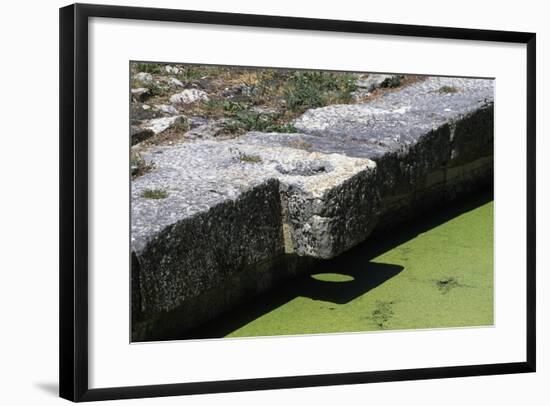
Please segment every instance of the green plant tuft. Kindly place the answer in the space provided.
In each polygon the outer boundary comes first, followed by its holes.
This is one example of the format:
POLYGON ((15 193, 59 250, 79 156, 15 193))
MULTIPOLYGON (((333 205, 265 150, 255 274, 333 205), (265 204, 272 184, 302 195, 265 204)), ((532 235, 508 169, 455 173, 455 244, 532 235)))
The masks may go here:
POLYGON ((262 162, 262 158, 258 155, 251 155, 243 153, 239 151, 238 150, 237 157, 238 159, 243 162, 250 163, 260 163, 262 162))
POLYGON ((456 93, 459 91, 456 87, 450 86, 443 86, 437 91, 440 93, 450 94, 451 93, 456 93))
POLYGON ((130 164, 132 180, 148 172, 154 168, 154 164, 152 162, 148 162, 143 159, 139 153, 132 152, 130 159, 130 164))
POLYGON ((141 196, 144 198, 153 199, 163 199, 167 197, 168 197, 168 193, 164 190, 160 189, 147 189, 142 192, 141 196))
POLYGON ((278 114, 273 115, 251 111, 239 111, 231 116, 231 119, 226 121, 223 125, 226 132, 233 134, 239 134, 249 131, 272 132, 293 133, 298 132, 292 123, 284 123, 280 121, 280 115, 278 114))
POLYGON ((187 118, 182 116, 173 124, 172 129, 178 132, 180 132, 184 133, 190 130, 190 126, 189 122, 187 118))
POLYGON ((295 72, 285 84, 283 95, 286 103, 286 107, 289 111, 296 112, 302 112, 309 108, 321 107, 330 103, 345 103, 351 101, 351 93, 356 90, 356 84, 354 76, 345 72, 339 74, 328 72, 302 71, 304 72, 295 72))
POLYGON ((136 70, 139 72, 144 72, 154 74, 158 74, 162 72, 162 65, 155 63, 137 63, 136 66, 136 70))

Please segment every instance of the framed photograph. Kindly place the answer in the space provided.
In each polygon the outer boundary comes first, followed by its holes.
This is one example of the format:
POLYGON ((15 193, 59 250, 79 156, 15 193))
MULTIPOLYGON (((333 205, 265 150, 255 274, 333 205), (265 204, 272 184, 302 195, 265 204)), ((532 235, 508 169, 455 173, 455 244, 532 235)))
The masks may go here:
POLYGON ((529 33, 161 9, 76 4, 60 10, 60 396, 73 401, 84 401, 530 372, 535 372, 535 33, 529 33))

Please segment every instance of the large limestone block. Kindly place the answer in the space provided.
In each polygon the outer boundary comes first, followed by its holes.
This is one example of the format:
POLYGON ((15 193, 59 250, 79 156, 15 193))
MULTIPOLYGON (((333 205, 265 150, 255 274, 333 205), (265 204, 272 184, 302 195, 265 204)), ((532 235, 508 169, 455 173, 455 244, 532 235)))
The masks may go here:
MULTIPOLYGON (((255 146, 239 140, 185 142, 175 146, 154 148, 142 155, 145 160, 154 163, 154 170, 132 181, 132 235, 133 267, 134 299, 139 305, 134 315, 152 315, 171 311, 220 286, 241 273, 250 277, 247 269, 278 260, 284 253, 321 258, 330 258, 362 241, 374 227, 379 207, 379 196, 369 192, 369 179, 375 173, 375 164, 367 159, 347 157, 339 154, 327 154, 277 146, 255 146)), ((258 274, 258 283, 265 284, 265 278, 258 274)))

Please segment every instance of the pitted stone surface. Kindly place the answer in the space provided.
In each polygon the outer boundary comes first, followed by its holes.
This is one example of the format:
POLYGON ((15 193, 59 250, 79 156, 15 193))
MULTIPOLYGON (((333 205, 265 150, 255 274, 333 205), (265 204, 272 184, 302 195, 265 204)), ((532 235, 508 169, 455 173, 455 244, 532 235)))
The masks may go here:
MULTIPOLYGON (((439 78, 434 77, 395 92, 388 93, 368 103, 352 105, 336 105, 310 110, 296 120, 295 126, 303 133, 284 134, 251 132, 242 139, 252 145, 277 145, 327 153, 338 153, 346 156, 373 159, 377 164, 376 189, 383 200, 395 200, 394 196, 409 196, 407 206, 403 211, 415 210, 415 204, 422 205, 422 197, 417 199, 415 191, 422 191, 427 176, 431 173, 493 155, 493 80, 481 79, 439 78)), ((382 204, 382 212, 396 210, 395 206, 382 204)))
POLYGON ((364 156, 373 159, 384 154, 397 151, 412 145, 427 133, 493 103, 494 91, 493 80, 481 79, 430 77, 424 81, 387 94, 368 103, 348 105, 335 105, 309 110, 296 120, 294 126, 302 133, 330 139, 326 146, 334 146, 338 144, 351 156, 364 156), (456 89, 456 92, 444 92, 445 88, 456 89))
POLYGON ((368 74, 367 78, 357 80, 356 84, 358 88, 363 89, 369 92, 371 92, 377 88, 378 88, 383 84, 385 80, 392 78, 397 75, 387 74, 368 74))
MULTIPOLYGON (((369 193, 370 181, 376 166, 371 160, 279 147, 255 146, 239 140, 186 142, 176 146, 152 148, 142 159, 154 163, 155 169, 132 182, 132 219, 133 281, 140 313, 151 315, 172 311, 189 300, 202 301, 201 296, 246 273, 245 269, 278 260, 284 253, 329 259, 363 240, 374 227, 380 202, 376 193, 369 193), (145 197, 147 191, 163 191, 163 198, 153 199, 145 197)), ((257 290, 271 278, 258 273, 257 290)), ((190 317, 202 320, 197 314, 190 317)))
POLYGON ((185 119, 185 116, 177 116, 165 117, 157 118, 150 120, 143 125, 143 128, 153 131, 154 134, 158 134, 161 133, 175 124, 179 121, 185 119))
MULTIPOLYGON (((302 196, 304 205, 310 201, 319 207, 311 209, 312 215, 322 213, 324 204, 329 205, 330 201, 323 200, 333 188, 345 188, 356 175, 371 176, 375 167, 374 162, 366 159, 350 158, 340 154, 327 154, 277 146, 263 146, 251 145, 244 140, 186 142, 176 146, 157 147, 142 156, 144 160, 154 163, 155 169, 134 181, 132 185, 132 245, 137 252, 143 250, 150 239, 169 225, 210 209, 218 204, 236 199, 243 193, 265 183, 268 179, 274 179, 282 183, 285 194, 302 196), (148 190, 161 190, 166 192, 167 198, 152 199, 141 196, 148 190)), ((369 197, 364 196, 373 207, 378 203, 376 193, 369 197)), ((295 240, 295 245, 300 251, 301 242, 295 240)), ((311 255, 315 253, 312 249, 308 249, 311 255)))

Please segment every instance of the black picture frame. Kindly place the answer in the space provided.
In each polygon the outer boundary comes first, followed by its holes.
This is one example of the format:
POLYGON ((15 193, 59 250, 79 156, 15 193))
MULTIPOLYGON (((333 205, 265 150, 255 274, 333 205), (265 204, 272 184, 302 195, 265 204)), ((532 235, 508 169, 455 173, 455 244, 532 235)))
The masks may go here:
POLYGON ((212 12, 81 4, 74 4, 60 9, 60 249, 60 331, 60 396, 71 401, 88 401, 256 390, 442 378, 534 372, 536 368, 536 353, 535 224, 536 72, 536 35, 532 33, 393 24, 212 12), (287 376, 251 379, 90 389, 88 383, 88 121, 88 20, 92 17, 191 23, 340 32, 513 43, 526 45, 527 51, 527 201, 526 278, 527 293, 526 354, 523 362, 347 373, 301 376, 287 376))

